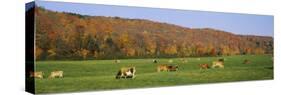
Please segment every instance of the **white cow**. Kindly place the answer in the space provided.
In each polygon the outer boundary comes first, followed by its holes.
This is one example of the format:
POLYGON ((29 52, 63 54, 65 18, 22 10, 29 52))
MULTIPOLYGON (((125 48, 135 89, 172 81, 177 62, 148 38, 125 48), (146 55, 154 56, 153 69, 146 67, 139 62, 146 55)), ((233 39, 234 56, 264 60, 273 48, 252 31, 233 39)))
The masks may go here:
POLYGON ((55 77, 62 78, 63 76, 63 71, 55 71, 51 72, 51 73, 49 77, 50 78, 57 78, 55 77))
POLYGON ((221 61, 214 61, 212 64, 212 68, 216 68, 216 67, 220 68, 224 68, 224 63, 221 61))

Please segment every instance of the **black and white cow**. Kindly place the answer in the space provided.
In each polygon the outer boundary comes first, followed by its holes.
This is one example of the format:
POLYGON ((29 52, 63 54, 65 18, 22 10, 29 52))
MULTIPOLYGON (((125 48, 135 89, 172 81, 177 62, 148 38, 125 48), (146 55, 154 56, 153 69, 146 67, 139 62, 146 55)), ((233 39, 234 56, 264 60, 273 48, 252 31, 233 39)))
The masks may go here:
POLYGON ((153 59, 153 63, 157 63, 159 62, 155 59, 153 59))
POLYGON ((128 78, 132 78, 131 79, 135 78, 135 74, 136 70, 135 67, 124 67, 122 68, 117 72, 116 79, 126 78, 124 79, 128 78))

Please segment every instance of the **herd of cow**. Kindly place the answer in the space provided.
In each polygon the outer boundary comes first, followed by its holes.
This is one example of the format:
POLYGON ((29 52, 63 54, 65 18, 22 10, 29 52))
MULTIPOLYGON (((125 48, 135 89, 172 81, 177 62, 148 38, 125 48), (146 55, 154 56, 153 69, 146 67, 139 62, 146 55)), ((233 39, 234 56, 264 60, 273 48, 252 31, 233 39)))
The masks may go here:
MULTIPOLYGON (((135 78, 136 68, 137 67, 124 67, 119 70, 118 70, 117 74, 115 78, 118 79, 124 79, 131 78, 131 79, 135 78)), ((207 63, 203 64, 199 64, 199 68, 202 69, 219 68, 224 68, 224 60, 226 60, 222 58, 215 61, 213 61, 211 66, 207 63)), ((177 71, 179 67, 178 65, 171 65, 163 64, 159 64, 157 67, 157 72, 167 71, 168 72, 177 71)), ((52 71, 48 78, 63 78, 63 71, 52 71)), ((42 71, 32 72, 31 70, 29 73, 31 78, 38 78, 42 79, 44 74, 42 71)), ((244 64, 249 64, 250 62, 249 60, 245 59, 243 63, 244 64)), ((119 63, 122 61, 118 60, 114 60, 114 63, 119 63)), ((181 59, 182 62, 187 62, 187 60, 185 59, 181 59)), ((154 63, 158 63, 158 61, 154 59, 153 62, 154 63)), ((171 63, 174 61, 172 60, 168 60, 169 63, 171 63)), ((196 59, 199 60, 201 59, 196 59)))
MULTIPOLYGON (((133 78, 135 77, 135 73, 136 71, 135 67, 123 67, 125 68, 121 68, 118 72, 116 76, 116 79, 125 78, 125 79, 128 78, 133 78)), ((217 68, 224 68, 224 59, 218 59, 218 60, 213 62, 211 67, 210 68, 209 64, 199 64, 199 68, 202 69, 217 68)), ((157 72, 167 71, 168 72, 177 71, 179 67, 178 65, 171 65, 163 64, 159 64, 157 67, 157 72)), ((184 63, 188 61, 186 59, 182 59, 180 60, 184 63)), ((158 61, 154 59, 153 62, 154 63, 158 63, 158 61)), ((172 60, 168 60, 169 63, 171 63, 174 61, 172 60)), ((248 59, 246 63, 245 62, 244 60, 244 64, 247 64, 249 63, 248 59)), ((114 61, 116 62, 120 62, 120 60, 116 60, 118 61, 114 61)), ((196 60, 200 60, 199 58, 196 60)))
MULTIPOLYGON (((45 74, 41 71, 37 71, 37 72, 30 71, 29 74, 30 77, 33 78, 38 78, 42 79, 44 75, 45 74)), ((51 72, 51 73, 48 78, 63 78, 63 71, 55 71, 51 72)))

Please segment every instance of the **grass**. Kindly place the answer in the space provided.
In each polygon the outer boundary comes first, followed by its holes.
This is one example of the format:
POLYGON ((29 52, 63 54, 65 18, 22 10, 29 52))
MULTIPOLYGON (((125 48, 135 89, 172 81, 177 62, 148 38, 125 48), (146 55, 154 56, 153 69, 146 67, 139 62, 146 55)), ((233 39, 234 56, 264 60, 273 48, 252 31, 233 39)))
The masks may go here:
POLYGON ((243 55, 239 56, 230 56, 226 57, 225 64, 225 68, 223 69, 215 68, 217 69, 199 70, 198 64, 206 63, 211 64, 212 60, 213 61, 219 58, 217 57, 201 57, 199 61, 198 58, 188 58, 188 63, 181 63, 180 58, 167 58, 159 59, 159 63, 156 64, 152 62, 152 59, 122 59, 120 64, 115 64, 113 60, 97 60, 75 61, 36 61, 36 71, 44 71, 44 79, 35 79, 36 87, 36 93, 53 93, 68 92, 81 91, 104 90, 134 88, 154 87, 165 86, 185 85, 190 84, 200 84, 205 83, 226 82, 241 81, 254 80, 262 80, 273 79, 273 63, 271 55, 243 55), (118 70, 122 67, 127 67, 130 66, 135 66, 137 71, 136 72, 136 79, 122 79, 118 80, 114 78, 118 70), (157 64, 179 64, 179 71, 173 72, 156 72, 157 64), (64 78, 49 79, 47 78, 51 71, 55 70, 60 70, 64 71, 64 78), (251 61, 251 64, 242 64, 245 58, 251 61), (175 62, 171 63, 168 63, 168 59, 171 59, 175 62))

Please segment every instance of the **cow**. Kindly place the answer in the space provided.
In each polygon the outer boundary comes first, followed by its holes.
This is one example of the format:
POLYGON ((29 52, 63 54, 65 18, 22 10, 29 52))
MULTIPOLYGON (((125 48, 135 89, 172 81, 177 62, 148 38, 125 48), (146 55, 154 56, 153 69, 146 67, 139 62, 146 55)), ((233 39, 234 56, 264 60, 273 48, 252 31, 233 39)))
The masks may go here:
POLYGON ((160 64, 162 65, 158 65, 157 70, 157 72, 164 71, 168 71, 168 65, 166 65, 160 64))
POLYGON ((216 67, 220 68, 224 68, 224 62, 222 61, 214 61, 212 64, 212 68, 216 68, 216 67))
POLYGON ((245 59, 243 63, 244 64, 250 64, 250 61, 247 59, 245 59))
POLYGON ((134 67, 124 67, 120 69, 117 73, 116 77, 114 78, 118 79, 125 78, 126 79, 127 78, 131 78, 131 79, 135 78, 136 68, 134 67))
POLYGON ((52 71, 49 77, 50 78, 63 78, 63 71, 52 71))
POLYGON ((114 63, 120 63, 122 61, 118 60, 114 60, 114 63))
POLYGON ((38 78, 43 79, 43 72, 42 71, 38 71, 36 72, 30 71, 29 73, 31 78, 38 78))
POLYGON ((153 63, 157 63, 159 62, 155 59, 153 59, 153 63))
POLYGON ((157 72, 166 71, 177 71, 179 66, 177 65, 174 66, 172 65, 160 64, 162 65, 158 65, 157 70, 157 72))
POLYGON ((168 70, 171 71, 177 71, 178 69, 178 65, 172 66, 171 64, 169 67, 168 65, 168 70))
POLYGON ((200 69, 209 69, 210 68, 209 64, 199 64, 200 69))

